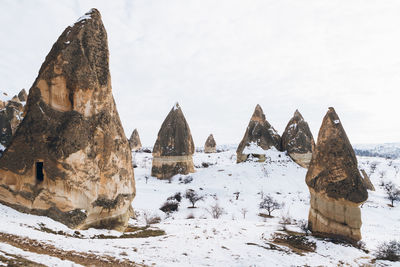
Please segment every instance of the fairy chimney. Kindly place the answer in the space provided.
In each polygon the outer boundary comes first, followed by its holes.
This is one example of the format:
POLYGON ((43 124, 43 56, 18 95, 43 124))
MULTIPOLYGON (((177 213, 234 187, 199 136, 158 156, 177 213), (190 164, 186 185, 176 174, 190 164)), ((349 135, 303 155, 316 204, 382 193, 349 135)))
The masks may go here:
POLYGON ((98 10, 92 9, 82 17, 73 25, 66 28, 51 49, 40 69, 38 76, 30 89, 24 118, 17 130, 8 148, 0 159, 0 202, 24 212, 47 216, 76 229, 86 229, 90 227, 123 230, 126 226, 132 210, 131 203, 135 195, 135 186, 130 147, 121 124, 112 93, 109 66, 109 56, 107 35, 98 10))
POLYGON ((176 103, 164 121, 158 133, 157 139, 153 148, 152 175, 160 179, 168 179, 177 174, 186 174, 194 172, 194 166, 192 156, 194 152, 194 145, 189 126, 178 103, 176 103))
POLYGON ((19 92, 18 97, 18 99, 22 102, 28 101, 27 100, 27 94, 25 89, 23 89, 19 92))
POLYGON ((259 159, 259 161, 265 161, 265 150, 275 147, 277 150, 281 150, 281 138, 277 132, 270 124, 267 120, 260 105, 257 104, 248 126, 246 130, 245 134, 236 151, 237 155, 237 163, 239 163, 247 160, 250 155, 259 159))
POLYGON ((318 235, 343 239, 351 242, 355 242, 361 239, 361 212, 359 206, 368 199, 368 194, 357 166, 357 160, 353 149, 338 116, 333 108, 329 108, 328 112, 324 118, 319 132, 318 139, 306 177, 306 181, 311 195, 311 205, 309 215, 309 226, 314 235, 318 235))
POLYGON ((4 151, 9 144, 11 140, 13 135, 15 134, 16 130, 23 118, 24 106, 20 101, 19 97, 13 97, 12 99, 4 102, 2 102, 3 106, 0 111, 0 154, 4 151))
POLYGON ((207 139, 204 146, 204 152, 207 153, 216 153, 216 143, 214 139, 213 134, 210 134, 207 139))
POLYGON ((140 150, 142 147, 142 146, 139 135, 137 129, 134 129, 134 130, 131 135, 129 141, 129 145, 130 143, 131 150, 136 151, 140 150))
POLYGON ((283 134, 282 135, 282 150, 287 152, 288 154, 296 163, 307 169, 311 160, 313 149, 314 151, 315 143, 312 134, 309 128, 308 124, 304 119, 298 110, 296 110, 293 116, 287 125, 283 134))

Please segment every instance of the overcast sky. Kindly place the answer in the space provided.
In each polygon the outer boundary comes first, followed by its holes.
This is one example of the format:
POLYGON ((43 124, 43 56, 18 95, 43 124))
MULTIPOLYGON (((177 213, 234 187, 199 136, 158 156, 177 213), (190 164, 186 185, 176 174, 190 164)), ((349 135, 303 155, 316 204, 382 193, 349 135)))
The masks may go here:
POLYGON ((0 0, 0 90, 15 94, 22 88, 30 88, 46 55, 62 31, 92 7, 99 8, 108 34, 113 92, 127 138, 136 127, 144 145, 153 145, 162 122, 176 101, 180 103, 190 127, 196 146, 202 146, 209 133, 214 133, 217 144, 234 144, 240 142, 256 104, 262 105, 268 121, 281 133, 297 107, 308 122, 316 140, 321 121, 330 105, 335 108, 352 143, 369 143, 400 142, 399 104, 400 98, 400 1, 394 0, 377 1, 367 0, 267 1, 204 0, 76 1, 68 0, 62 1, 0 0))

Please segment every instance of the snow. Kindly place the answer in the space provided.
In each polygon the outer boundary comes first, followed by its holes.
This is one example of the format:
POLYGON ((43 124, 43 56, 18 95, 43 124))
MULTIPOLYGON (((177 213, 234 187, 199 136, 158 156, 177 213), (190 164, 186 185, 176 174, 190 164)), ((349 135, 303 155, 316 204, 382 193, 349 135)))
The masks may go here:
POLYGON ((266 153, 266 151, 259 146, 254 142, 252 142, 244 148, 243 153, 244 154, 260 154, 262 155, 266 153))
POLYGON ((173 108, 174 112, 175 111, 181 107, 179 105, 178 102, 176 102, 173 108))
MULTIPOLYGON (((167 235, 147 238, 107 239, 92 239, 99 234, 117 237, 122 234, 116 231, 90 229, 79 231, 84 239, 64 236, 40 231, 41 225, 53 230, 72 235, 75 231, 46 217, 24 214, 0 204, 2 232, 24 236, 53 245, 60 249, 110 256, 121 259, 128 259, 149 265, 164 266, 295 266, 303 265, 316 266, 357 265, 368 264, 373 258, 374 251, 381 242, 393 239, 400 240, 398 230, 400 226, 400 204, 396 203, 394 208, 388 206, 388 201, 380 184, 381 180, 394 182, 399 186, 399 175, 400 161, 363 157, 359 157, 359 167, 366 170, 376 188, 377 192, 369 192, 369 199, 362 207, 362 236, 369 254, 353 247, 333 243, 312 237, 307 238, 317 244, 316 252, 306 253, 302 256, 291 252, 288 248, 281 246, 286 252, 266 249, 259 246, 267 246, 271 236, 281 228, 279 222, 282 216, 291 217, 293 223, 287 226, 289 230, 301 232, 295 221, 307 220, 309 208, 309 192, 304 180, 307 170, 298 166, 284 153, 273 150, 264 151, 267 158, 266 163, 248 162, 236 164, 236 146, 218 146, 218 149, 227 151, 212 154, 194 153, 195 174, 173 176, 171 182, 150 177, 152 154, 137 152, 133 154, 136 163, 135 174, 137 194, 132 204, 137 216, 137 220, 130 219, 130 224, 139 226, 144 225, 144 213, 161 217, 163 221, 153 226, 165 230, 167 235), (184 193, 188 189, 193 189, 205 199, 196 203, 196 208, 187 208, 191 205, 186 198, 182 200, 178 211, 168 216, 159 209, 166 199, 178 192, 184 193), (261 200, 261 195, 270 195, 279 202, 285 204, 284 208, 272 212, 273 218, 264 218, 259 216, 258 204, 261 200), (218 219, 213 219, 208 211, 217 202, 226 212, 218 219), (182 181, 189 177, 193 178, 192 182, 186 184, 182 181), (375 171, 370 174, 371 165, 376 165, 375 171), (244 209, 248 210, 245 219, 242 212, 244 209), (207 163, 209 167, 203 168, 201 163, 207 163), (237 200, 235 192, 240 192, 237 200), (195 219, 187 219, 191 215, 195 219)), ((12 248, 0 247, 0 251, 13 252, 12 248)), ((381 260, 376 264, 384 264, 381 260)))

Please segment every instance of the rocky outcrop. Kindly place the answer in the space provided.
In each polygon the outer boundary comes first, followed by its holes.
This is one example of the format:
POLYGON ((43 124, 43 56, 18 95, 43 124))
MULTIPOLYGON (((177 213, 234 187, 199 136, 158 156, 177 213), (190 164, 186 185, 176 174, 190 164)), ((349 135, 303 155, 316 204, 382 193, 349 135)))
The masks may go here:
POLYGON ((141 149, 142 147, 141 141, 138 132, 135 128, 131 135, 129 141, 130 146, 133 151, 137 151, 141 149))
POLYGON ((109 66, 109 57, 107 35, 99 13, 95 8, 82 17, 72 26, 67 27, 52 48, 41 67, 38 75, 29 92, 24 118, 17 130, 8 148, 0 159, 0 202, 24 212, 48 216, 73 228, 84 229, 91 227, 122 230, 126 227, 131 211, 131 202, 135 195, 135 186, 130 147, 121 124, 112 94, 109 66))
POLYGON ((306 177, 306 181, 311 195, 311 205, 309 215, 309 226, 313 234, 338 238, 350 241, 355 242, 361 239, 361 212, 359 206, 368 199, 368 194, 357 166, 357 160, 353 149, 338 116, 333 108, 329 108, 328 112, 324 118, 319 132, 318 139, 306 177))
POLYGON ((177 174, 186 174, 194 172, 194 166, 192 156, 194 152, 194 145, 189 126, 178 103, 176 103, 174 107, 173 107, 164 121, 158 133, 157 139, 153 148, 152 175, 160 179, 168 179, 177 174))
POLYGON ((293 116, 287 125, 283 134, 282 135, 282 150, 287 152, 288 154, 296 163, 307 169, 311 160, 313 149, 314 151, 315 143, 312 134, 309 128, 308 124, 304 119, 298 110, 296 110, 293 116))
POLYGON ((22 89, 19 93, 18 95, 18 99, 22 102, 28 101, 27 100, 27 94, 25 90, 26 89, 22 89))
POLYGON ((271 149, 269 148, 274 147, 278 150, 281 150, 281 138, 277 132, 270 124, 267 120, 260 105, 257 105, 251 118, 248 126, 246 130, 245 134, 236 151, 237 155, 237 163, 239 163, 247 160, 250 155, 257 158, 261 161, 265 160, 265 154, 261 151, 271 149), (250 147, 257 148, 256 150, 252 149, 249 150, 250 147))
POLYGON ((204 152, 207 153, 216 153, 216 143, 214 139, 213 134, 210 134, 207 139, 204 146, 204 152))
MULTIPOLYGON (((24 106, 21 102, 19 97, 15 96, 11 100, 5 101, 6 102, 1 101, 0 106, 1 110, 0 111, 0 142, 1 146, 0 149, 0 153, 4 152, 5 149, 9 144, 13 135, 15 134, 16 130, 23 118, 24 106)), ((27 94, 23 88, 19 94, 20 95, 27 94)))
POLYGON ((363 170, 362 168, 361 173, 363 177, 363 180, 364 184, 367 189, 367 190, 374 191, 375 191, 375 188, 370 179, 368 175, 364 169, 363 170))

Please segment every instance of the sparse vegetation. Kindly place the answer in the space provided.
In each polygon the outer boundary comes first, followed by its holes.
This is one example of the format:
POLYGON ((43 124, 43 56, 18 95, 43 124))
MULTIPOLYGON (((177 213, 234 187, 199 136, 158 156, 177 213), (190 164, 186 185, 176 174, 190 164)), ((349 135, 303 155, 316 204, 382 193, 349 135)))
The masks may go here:
POLYGON ((207 209, 207 211, 214 219, 218 219, 225 213, 226 213, 224 208, 221 207, 217 201, 215 204, 210 206, 210 209, 207 209))
POLYGON ((394 183, 390 182, 385 184, 384 185, 384 189, 386 193, 387 197, 391 202, 391 205, 393 208, 395 200, 396 201, 400 201, 400 191, 396 186, 394 183))
POLYGON ((241 214, 242 214, 244 220, 246 217, 247 212, 248 214, 248 209, 246 208, 242 208, 241 210, 241 214))
POLYGON ((157 215, 150 215, 146 210, 143 214, 143 217, 145 221, 146 225, 146 226, 150 226, 151 224, 155 224, 161 222, 161 218, 157 215))
POLYGON ((259 208, 267 211, 268 212, 268 216, 271 216, 271 213, 275 210, 279 209, 283 207, 283 204, 279 203, 274 199, 271 196, 267 195, 262 200, 259 205, 259 208))
POLYGON ((164 202, 164 204, 159 209, 165 213, 170 213, 178 211, 179 203, 178 201, 174 200, 168 200, 164 202))
POLYGON ((192 205, 191 208, 195 208, 195 204, 199 201, 204 200, 204 196, 200 196, 196 191, 192 189, 188 189, 185 194, 185 198, 189 200, 192 205))
POLYGON ((390 240, 392 241, 382 243, 382 244, 377 247, 377 250, 375 254, 377 259, 380 260, 396 261, 400 261, 400 242, 395 240, 390 240))
POLYGON ((297 223, 298 227, 302 230, 305 235, 307 235, 311 232, 310 231, 309 225, 307 220, 301 220, 297 221, 297 223))

